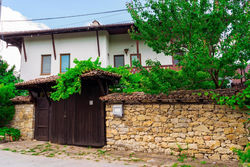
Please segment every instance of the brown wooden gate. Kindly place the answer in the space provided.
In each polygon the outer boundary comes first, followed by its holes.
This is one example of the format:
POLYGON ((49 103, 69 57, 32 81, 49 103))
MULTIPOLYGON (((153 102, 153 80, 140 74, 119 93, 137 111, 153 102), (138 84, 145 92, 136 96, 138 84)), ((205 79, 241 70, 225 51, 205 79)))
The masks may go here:
POLYGON ((45 98, 47 97, 37 97, 35 110, 35 134, 34 138, 37 140, 44 141, 48 141, 49 139, 49 116, 50 106, 49 101, 45 98))
POLYGON ((99 86, 97 82, 89 82, 84 84, 82 88, 82 93, 79 95, 77 94, 70 97, 69 99, 51 103, 52 109, 50 115, 50 136, 49 140, 54 143, 65 144, 100 147, 106 144, 105 129, 104 104, 98 99, 101 95, 101 91, 99 86))

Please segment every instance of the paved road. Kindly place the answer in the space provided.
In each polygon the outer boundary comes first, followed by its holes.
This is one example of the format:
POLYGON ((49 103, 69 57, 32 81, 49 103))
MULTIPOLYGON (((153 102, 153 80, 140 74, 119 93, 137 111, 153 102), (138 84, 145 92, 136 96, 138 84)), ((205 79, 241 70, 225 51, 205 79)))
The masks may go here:
POLYGON ((121 163, 109 163, 100 161, 98 162, 93 161, 89 160, 79 160, 67 159, 61 160, 63 159, 49 158, 40 156, 22 155, 24 154, 15 153, 7 151, 0 151, 0 167, 131 167, 135 165, 125 165, 121 163))

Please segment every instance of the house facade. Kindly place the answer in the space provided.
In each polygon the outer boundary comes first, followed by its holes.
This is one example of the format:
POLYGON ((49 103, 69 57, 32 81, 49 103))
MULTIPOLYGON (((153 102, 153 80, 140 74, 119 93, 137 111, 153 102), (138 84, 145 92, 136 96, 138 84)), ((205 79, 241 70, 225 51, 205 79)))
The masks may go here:
POLYGON ((90 58, 94 61, 98 56, 103 67, 109 66, 117 67, 127 65, 131 65, 133 60, 139 60, 143 66, 146 66, 146 60, 150 59, 160 61, 162 65, 171 67, 173 64, 172 56, 166 56, 163 54, 158 54, 155 52, 141 41, 136 41, 131 39, 128 32, 132 25, 132 23, 120 24, 100 25, 96 20, 90 26, 73 28, 55 29, 18 32, 6 32, 1 34, 1 38, 7 42, 9 46, 15 46, 19 48, 22 57, 21 60, 21 79, 27 80, 54 75, 65 72, 67 68, 75 67, 73 62, 76 57, 79 60, 86 60, 90 58))

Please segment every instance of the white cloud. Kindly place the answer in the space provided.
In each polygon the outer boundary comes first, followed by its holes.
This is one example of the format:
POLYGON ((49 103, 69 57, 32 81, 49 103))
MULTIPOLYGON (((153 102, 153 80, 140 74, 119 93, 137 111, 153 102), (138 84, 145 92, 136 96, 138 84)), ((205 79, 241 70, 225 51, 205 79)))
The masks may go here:
MULTIPOLYGON (((2 22, 0 26, 2 26, 0 28, 1 32, 21 31, 33 30, 48 29, 50 28, 44 24, 40 23, 37 23, 29 21, 25 21, 23 22, 2 22)), ((21 56, 18 49, 15 47, 10 47, 6 48, 6 43, 2 41, 0 41, 0 54, 3 58, 5 60, 12 66, 14 65, 16 66, 16 70, 18 71, 20 70, 21 56)), ((2 13, 1 20, 26 20, 28 19, 19 12, 12 9, 8 7, 2 6, 2 13)))

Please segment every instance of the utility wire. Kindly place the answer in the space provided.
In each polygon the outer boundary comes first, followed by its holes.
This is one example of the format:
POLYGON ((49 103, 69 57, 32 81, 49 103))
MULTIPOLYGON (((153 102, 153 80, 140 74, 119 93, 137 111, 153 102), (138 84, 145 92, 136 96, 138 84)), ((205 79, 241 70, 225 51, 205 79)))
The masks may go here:
MULTIPOLYGON (((76 22, 74 22, 70 23, 57 26, 55 27, 62 27, 72 25, 74 25, 86 22, 91 21, 93 21, 95 19, 96 20, 105 18, 110 17, 117 16, 121 16, 122 14, 119 15, 115 14, 110 14, 112 15, 108 15, 95 18, 83 20, 76 22)), ((123 14, 125 14, 124 12, 123 14)))
POLYGON ((115 13, 127 11, 127 9, 121 9, 119 10, 106 11, 102 12, 90 13, 84 14, 74 15, 64 16, 56 17, 40 18, 33 19, 21 20, 2 20, 2 22, 19 22, 34 21, 49 20, 63 19, 68 18, 82 17, 85 16, 98 15, 102 14, 115 13))

